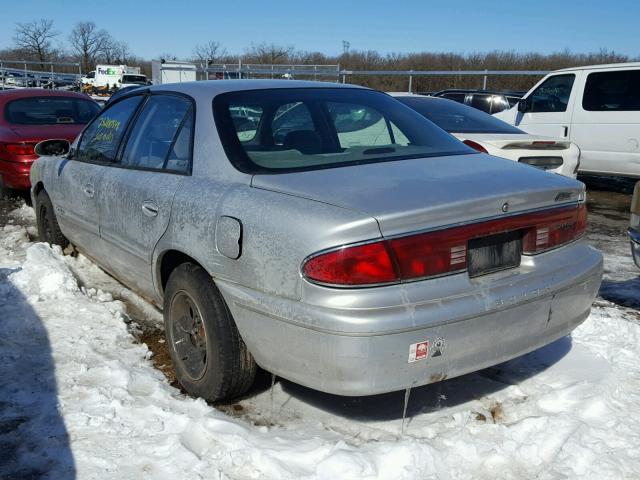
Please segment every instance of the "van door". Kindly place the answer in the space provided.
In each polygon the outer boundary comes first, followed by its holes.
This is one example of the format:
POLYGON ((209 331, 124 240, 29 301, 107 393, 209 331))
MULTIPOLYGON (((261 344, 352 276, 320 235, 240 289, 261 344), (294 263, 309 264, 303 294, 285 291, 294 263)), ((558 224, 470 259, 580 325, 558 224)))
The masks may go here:
POLYGON ((163 94, 151 94, 143 106, 113 167, 109 168, 102 178, 98 201, 100 212, 100 234, 110 259, 109 264, 115 274, 144 293, 153 294, 153 288, 151 264, 154 248, 168 227, 174 195, 191 170, 192 138, 194 119, 194 108, 191 100, 181 95, 163 94))
POLYGON ((572 121, 571 140, 581 148, 581 164, 580 171, 635 176, 640 176, 640 69, 630 70, 615 69, 606 71, 598 70, 587 73, 584 82, 584 95, 575 103, 572 121))
POLYGON ((568 138, 570 134, 570 129, 572 113, 572 107, 576 97, 576 73, 564 73, 550 76, 522 100, 526 106, 526 112, 517 111, 514 125, 529 133, 560 138, 568 138))

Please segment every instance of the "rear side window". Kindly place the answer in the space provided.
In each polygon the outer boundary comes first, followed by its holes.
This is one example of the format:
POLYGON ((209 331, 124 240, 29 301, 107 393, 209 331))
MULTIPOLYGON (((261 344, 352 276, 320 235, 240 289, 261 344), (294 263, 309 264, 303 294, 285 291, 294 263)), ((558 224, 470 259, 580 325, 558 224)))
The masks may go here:
POLYGON ((129 136, 120 162, 121 166, 144 169, 167 170, 183 173, 188 171, 190 153, 192 121, 191 122, 192 110, 191 102, 181 97, 165 95, 152 95, 144 106, 133 127, 129 136), (180 137, 181 131, 189 118, 184 135, 180 137))
POLYGON ((446 93, 441 95, 443 97, 461 103, 465 103, 466 93, 446 93))
POLYGON ((566 74, 564 75, 558 75, 550 77, 539 86, 527 99, 530 103, 530 107, 529 112, 565 112, 567 108, 572 88, 575 78, 575 74, 566 74))
POLYGON ((491 113, 491 109, 493 97, 493 95, 485 94, 473 94, 472 96, 470 105, 475 108, 483 111, 487 113, 491 113))
POLYGON ((630 71, 621 71, 590 73, 587 78, 582 105, 584 110, 591 111, 640 111, 640 70, 632 70, 630 71))
POLYGON ((5 108, 5 118, 9 124, 30 125, 80 124, 86 124, 97 114, 100 108, 96 103, 87 99, 66 97, 32 97, 9 101, 5 108))
POLYGON ((126 130, 128 123, 135 112, 143 97, 137 96, 128 98, 114 104, 102 113, 86 128, 74 157, 79 160, 89 162, 110 163, 114 161, 119 147, 120 142, 126 130))

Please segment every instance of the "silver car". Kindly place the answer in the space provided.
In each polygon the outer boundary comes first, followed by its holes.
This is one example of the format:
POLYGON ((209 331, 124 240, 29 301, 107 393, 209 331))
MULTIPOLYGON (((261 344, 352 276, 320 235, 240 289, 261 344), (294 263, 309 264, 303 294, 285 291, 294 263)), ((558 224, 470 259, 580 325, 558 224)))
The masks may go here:
POLYGON ((587 318, 602 277, 602 256, 582 239, 586 224, 584 184, 474 151, 388 95, 359 87, 313 82, 232 80, 165 85, 135 90, 111 103, 88 125, 67 155, 64 141, 45 141, 37 147, 42 156, 31 169, 32 192, 41 240, 64 245, 71 242, 119 280, 163 307, 167 340, 179 381, 189 393, 213 400, 240 395, 251 386, 257 366, 310 388, 341 395, 376 394, 439 381, 503 362, 561 338, 587 318))

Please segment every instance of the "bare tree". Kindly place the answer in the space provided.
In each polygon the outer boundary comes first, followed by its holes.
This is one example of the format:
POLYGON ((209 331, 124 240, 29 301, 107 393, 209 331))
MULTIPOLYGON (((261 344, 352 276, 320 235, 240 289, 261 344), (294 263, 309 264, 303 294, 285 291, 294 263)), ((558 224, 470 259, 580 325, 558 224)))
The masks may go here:
POLYGON ((100 54, 103 60, 108 64, 127 64, 128 60, 133 56, 126 42, 122 41, 117 41, 110 36, 104 41, 100 54))
POLYGON ((217 41, 210 41, 204 44, 199 44, 195 46, 192 53, 197 61, 201 63, 206 64, 214 62, 225 56, 227 52, 217 41))
POLYGON ((71 32, 69 39, 72 48, 77 54, 82 64, 83 69, 88 70, 95 66, 96 57, 104 50, 105 44, 112 41, 108 32, 104 30, 98 30, 96 24, 90 21, 86 21, 77 23, 71 32))
POLYGON ((53 52, 51 41, 59 34, 53 28, 53 20, 40 19, 25 23, 17 23, 15 31, 14 40, 16 47, 22 50, 28 55, 34 57, 39 60, 44 68, 44 62, 46 62, 53 52))
POLYGON ((177 60, 177 56, 169 52, 163 52, 158 55, 158 58, 162 61, 173 61, 177 60))
POLYGON ((273 64, 280 63, 287 60, 294 51, 294 46, 281 46, 273 44, 262 43, 260 44, 252 44, 248 50, 245 58, 249 61, 266 64, 273 64))

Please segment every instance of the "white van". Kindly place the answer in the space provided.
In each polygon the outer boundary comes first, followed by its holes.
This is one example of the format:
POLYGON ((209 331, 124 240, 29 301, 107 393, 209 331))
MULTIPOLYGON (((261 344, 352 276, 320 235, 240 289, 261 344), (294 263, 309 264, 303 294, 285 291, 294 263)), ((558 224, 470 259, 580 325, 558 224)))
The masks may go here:
POLYGON ((550 73, 534 86, 513 108, 493 115, 529 133, 564 138, 578 145, 581 151, 579 172, 584 173, 597 173, 640 177, 640 62, 632 63, 601 65, 570 68, 550 73))

